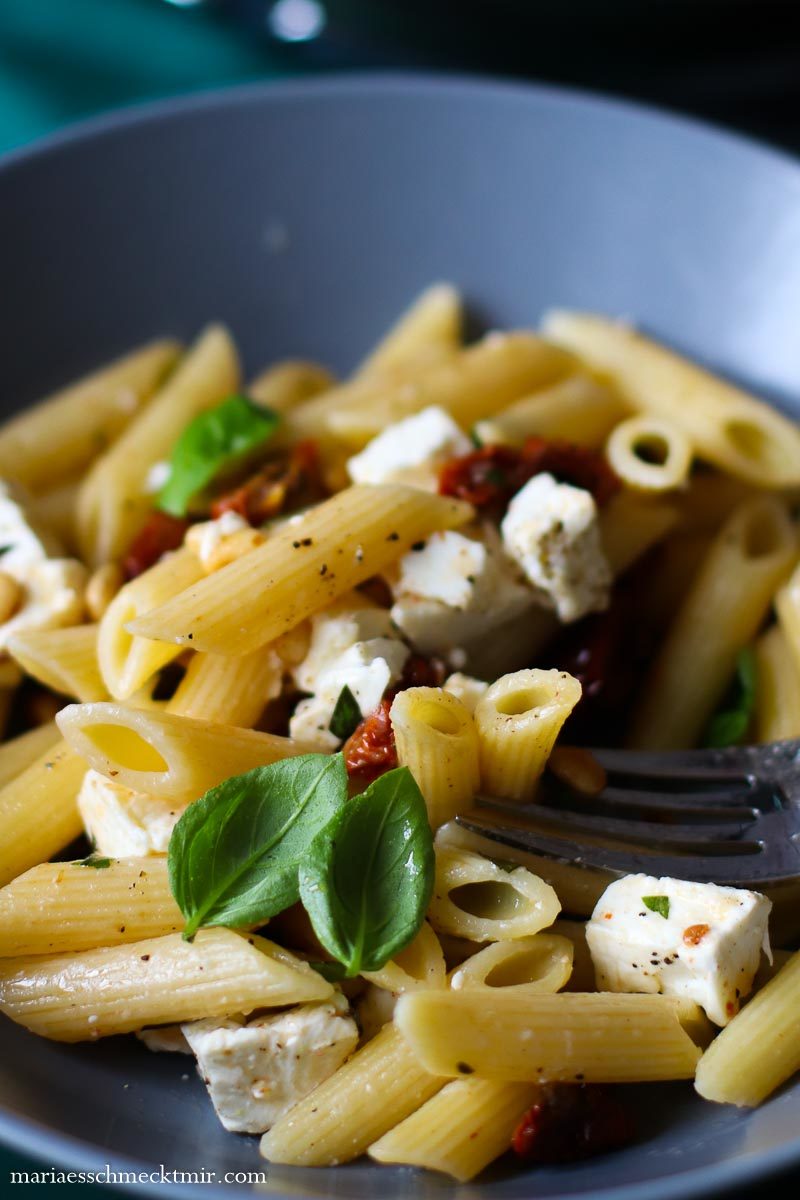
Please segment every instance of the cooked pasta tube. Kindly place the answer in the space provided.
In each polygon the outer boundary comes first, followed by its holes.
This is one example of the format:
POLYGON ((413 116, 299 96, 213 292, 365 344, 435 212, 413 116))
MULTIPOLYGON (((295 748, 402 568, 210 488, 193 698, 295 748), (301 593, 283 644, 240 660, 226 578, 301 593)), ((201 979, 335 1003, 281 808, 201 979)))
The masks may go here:
POLYGON ((795 953, 767 985, 755 995, 713 1041, 699 1062, 695 1082, 696 1089, 705 1099, 742 1106, 756 1106, 800 1068, 800 1028, 797 1017, 800 994, 800 953, 795 953))
POLYGON ((415 361, 421 355, 436 348, 445 354, 454 352, 460 347, 463 316, 462 300, 456 288, 446 283, 439 283, 426 288, 392 327, 360 366, 358 373, 361 377, 395 371, 415 361))
POLYGON ((408 767, 415 779, 425 800, 431 825, 434 830, 470 806, 480 783, 478 737, 472 717, 465 705, 453 695, 439 688, 417 687, 399 692, 393 701, 390 715, 396 742, 399 765, 408 767))
POLYGON ((394 1021, 421 1065, 434 1074, 455 1077, 466 1074, 509 1082, 574 1081, 593 1083, 628 1082, 692 1078, 701 1053, 679 1021, 680 1010, 671 998, 660 995, 600 993, 515 994, 511 989, 499 989, 490 997, 482 990, 411 992, 398 999, 394 1021))
POLYGON ((372 1143, 422 1105, 443 1086, 445 1079, 432 1076, 421 1067, 400 1033, 392 1024, 388 1024, 330 1077, 277 1121, 261 1140, 261 1154, 271 1162, 308 1166, 326 1166, 349 1161, 362 1155, 372 1143))
POLYGON ((167 339, 147 344, 46 399, 7 421, 0 432, 0 475, 15 478, 31 488, 52 487, 71 478, 91 463, 102 449, 116 438, 144 406, 178 358, 181 348, 179 343, 167 339))
POLYGON ((235 348, 227 331, 219 326, 210 326, 200 337, 148 407, 132 422, 111 448, 96 464, 82 485, 78 501, 77 516, 79 539, 85 560, 95 566, 122 558, 134 536, 138 533, 152 506, 152 497, 147 488, 147 474, 155 464, 168 458, 177 439, 191 419, 219 402, 238 387, 239 371, 235 348))
POLYGON ((439 939, 427 920, 413 941, 377 972, 363 972, 363 977, 378 987, 392 992, 399 993, 417 988, 429 989, 445 985, 446 979, 445 959, 439 939))
POLYGON ((601 447, 614 426, 628 414, 629 409, 612 390, 585 374, 575 374, 547 388, 542 389, 513 403, 488 420, 475 422, 475 433, 483 443, 522 444, 526 437, 535 436, 569 441, 574 444, 596 448, 601 447))
POLYGON ((199 559, 187 548, 183 548, 163 558, 149 569, 123 586, 108 606, 99 623, 97 651, 101 673, 110 694, 118 699, 126 699, 143 686, 155 673, 182 652, 175 646, 131 635, 127 629, 128 622, 162 604, 203 578, 205 573, 199 559))
POLYGON ((603 549, 614 576, 619 577, 671 532, 678 523, 680 514, 676 506, 665 501, 644 499, 629 491, 622 491, 613 497, 601 510, 599 519, 603 549))
POLYGON ((575 361, 573 357, 531 333, 514 332, 505 334, 492 334, 432 368, 424 358, 417 369, 398 382, 391 383, 374 374, 355 380, 295 410, 289 418, 289 430, 297 436, 315 436, 321 428, 355 448, 360 448, 386 426, 431 406, 443 407, 461 426, 468 427, 481 418, 490 416, 521 396, 547 384, 574 369, 575 361))
POLYGON ((686 485, 692 462, 692 444, 680 426, 671 420, 649 414, 643 414, 625 419, 613 429, 606 444, 606 455, 612 468, 627 487, 648 492, 660 492, 678 489, 686 485))
POLYGON ((429 920, 437 931, 480 942, 514 939, 535 934, 552 924, 560 909, 560 903, 552 888, 522 866, 507 872, 487 858, 465 851, 443 846, 436 842, 436 874, 434 891, 429 910, 429 920))
POLYGON ((755 498, 758 493, 754 488, 740 480, 713 470, 695 470, 685 492, 673 498, 680 508, 681 535, 714 535, 740 504, 746 500, 755 498))
POLYGON ((800 737, 800 667, 792 653, 784 632, 779 625, 771 627, 755 644, 756 677, 756 694, 754 728, 754 736, 757 743, 800 737))
POLYGON ((541 1090, 540 1085, 529 1083, 505 1083, 487 1079, 458 1079, 449 1083, 421 1107, 368 1148, 368 1155, 380 1163, 401 1163, 443 1172, 462 1182, 468 1182, 509 1149, 515 1129, 525 1113, 535 1102, 541 1090))
POLYGON ((76 524, 76 511, 79 483, 71 480, 44 492, 37 493, 33 505, 37 521, 41 522, 70 554, 77 554, 78 550, 76 524))
POLYGON ((577 679, 564 672, 531 669, 506 675, 495 681, 475 708, 474 719, 478 734, 482 785, 489 794, 518 801, 531 800, 549 754, 564 722, 581 697, 581 686, 577 679))
POLYGON ((471 518, 471 506, 402 485, 361 485, 348 488, 307 512, 299 522, 287 526, 241 560, 233 562, 127 626, 136 635, 189 646, 212 653, 235 655, 247 653, 276 638, 390 564, 414 544, 438 530, 458 527, 471 518))
POLYGON ((185 674, 168 706, 168 711, 184 716, 248 728, 256 723, 268 701, 280 695, 282 686, 283 664, 272 646, 264 646, 247 655, 236 658, 219 655, 197 654, 192 657, 185 674))
POLYGON ((100 673, 97 654, 98 627, 94 623, 56 630, 23 630, 10 639, 7 650, 27 674, 60 694, 85 702, 107 699, 108 692, 100 673))
POLYGON ((294 406, 330 389, 335 385, 335 378, 328 370, 313 362, 287 360, 268 367, 249 383, 246 390, 250 399, 274 412, 283 413, 294 406))
POLYGON ((3 742, 0 751, 0 789, 23 772, 47 751, 61 740, 60 733, 54 721, 52 721, 36 727, 8 741, 3 742))
POLYGON ((711 543, 711 535, 697 532, 685 534, 681 531, 669 535, 659 549, 656 559, 650 564, 642 598, 642 609, 645 620, 649 622, 652 628, 662 630, 667 627, 685 598, 692 582, 708 553, 711 543))
POLYGON ((500 990, 532 995, 557 992, 566 985, 570 977, 573 959, 573 944, 568 938, 548 933, 540 933, 533 936, 493 943, 485 947, 466 960, 451 976, 451 987, 456 990, 483 990, 489 1004, 495 991, 500 990))
POLYGON ((0 1011, 37 1034, 59 1041, 74 1042, 131 1032, 149 1026, 228 1015, 328 998, 334 989, 316 971, 287 951, 254 934, 244 935, 225 929, 203 929, 189 943, 176 933, 117 946, 102 947, 75 953, 0 959, 0 1011))
POLYGON ((765 617, 776 589, 787 576, 797 556, 797 539, 784 504, 767 497, 744 502, 719 532, 671 626, 643 690, 641 702, 632 722, 631 744, 638 747, 663 750, 688 747, 696 743, 733 674, 738 653, 754 638, 765 617))
POLYGON ((85 763, 60 739, 20 773, 0 789, 0 887, 26 870, 47 860, 64 848, 80 834, 82 828, 76 799, 85 771, 85 763))
POLYGON ((116 782, 137 792, 186 800, 197 798, 214 785, 230 777, 302 752, 303 747, 287 738, 155 710, 144 710, 118 704, 101 703, 67 706, 58 715, 57 722, 66 740, 88 765, 116 782))
POLYGON ((682 428, 698 455, 740 479, 761 487, 776 489, 800 485, 800 428, 777 410, 624 325, 604 317, 576 312, 554 311, 547 315, 542 326, 545 336, 585 359, 594 368, 608 374, 634 408, 672 420, 682 428))
POLYGON ((784 586, 780 588, 775 598, 775 607, 779 624, 784 634, 789 651, 795 661, 796 665, 800 670, 800 565, 793 572, 784 586))
POLYGON ((121 858, 113 861, 94 858, 81 862, 46 863, 32 868, 0 889, 0 958, 28 955, 49 955, 127 943, 180 931, 184 925, 183 917, 170 892, 166 858, 121 858))

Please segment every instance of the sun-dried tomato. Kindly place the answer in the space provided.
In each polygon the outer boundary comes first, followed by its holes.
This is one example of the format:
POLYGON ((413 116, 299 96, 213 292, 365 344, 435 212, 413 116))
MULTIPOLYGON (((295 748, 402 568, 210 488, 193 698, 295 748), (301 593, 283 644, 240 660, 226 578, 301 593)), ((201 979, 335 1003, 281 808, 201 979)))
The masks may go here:
POLYGON ((622 1147, 632 1141, 635 1135, 634 1123, 629 1112, 609 1090, 595 1085, 562 1084, 544 1085, 541 1097, 524 1115, 513 1135, 512 1145, 516 1154, 528 1162, 547 1164, 578 1161, 622 1147))
POLYGON ((257 526, 285 511, 292 504, 300 503, 301 499, 310 503, 323 498, 326 494, 322 479, 318 445, 313 441, 303 441, 292 447, 287 453, 272 459, 242 484, 217 498, 211 505, 211 516, 216 518, 229 511, 235 511, 252 525, 257 526))
POLYGON ((381 702, 377 709, 363 720, 344 744, 343 751, 348 775, 369 782, 398 765, 397 753, 394 734, 390 717, 390 710, 393 697, 386 697, 381 702))
POLYGON ((434 657, 428 658, 420 654, 412 653, 406 661, 397 691, 413 687, 441 687, 448 673, 447 665, 442 658, 434 657))
POLYGON ((560 440, 550 440, 539 437, 528 437, 521 448, 498 445, 487 445, 464 456, 450 460, 441 467, 439 477, 439 492, 469 501, 478 508, 507 503, 533 476, 546 471, 559 480, 590 491, 598 505, 604 505, 620 487, 620 481, 602 454, 589 448, 560 440))
POLYGON ((152 566, 166 553, 179 547, 190 524, 188 520, 175 517, 159 510, 153 510, 146 524, 132 542, 123 561, 122 565, 125 576, 129 580, 141 574, 152 566))

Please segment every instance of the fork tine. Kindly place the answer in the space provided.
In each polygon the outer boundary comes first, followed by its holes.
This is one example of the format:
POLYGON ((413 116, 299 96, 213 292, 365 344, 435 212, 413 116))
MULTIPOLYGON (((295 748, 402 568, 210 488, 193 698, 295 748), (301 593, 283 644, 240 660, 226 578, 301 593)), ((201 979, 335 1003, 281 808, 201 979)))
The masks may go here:
POLYGON ((719 785, 728 788, 735 784, 744 789, 754 786, 751 756, 745 753, 750 747, 733 748, 742 752, 735 757, 727 752, 702 750, 666 753, 612 749, 592 749, 591 753, 610 774, 633 779, 649 779, 682 784, 719 785))
POLYGON ((611 816, 629 815, 633 817, 674 824, 703 822, 716 823, 753 821, 762 805, 755 802, 760 799, 758 792, 734 792, 729 794, 701 792, 683 793, 661 792, 623 787, 606 787, 596 796, 582 795, 565 787, 548 789, 540 802, 557 810, 580 811, 591 813, 607 813, 611 816))

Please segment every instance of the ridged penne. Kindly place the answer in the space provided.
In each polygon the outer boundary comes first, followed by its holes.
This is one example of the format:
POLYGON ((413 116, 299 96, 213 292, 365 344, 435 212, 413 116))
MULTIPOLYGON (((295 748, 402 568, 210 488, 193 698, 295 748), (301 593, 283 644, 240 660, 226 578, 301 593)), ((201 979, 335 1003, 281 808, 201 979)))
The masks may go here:
POLYGON ((614 426, 628 414, 630 408, 611 390, 586 374, 576 374, 512 403, 490 419, 476 422, 475 432, 483 443, 521 444, 527 437, 536 436, 548 439, 563 439, 574 444, 596 448, 601 447, 614 426))
POLYGON ((600 511, 599 522, 604 553, 614 576, 619 577, 662 540, 675 528, 679 520, 679 509, 674 505, 664 500, 644 499, 629 491, 622 491, 613 497, 600 511))
POLYGON ((177 360, 181 347, 176 341, 162 340, 147 344, 46 399, 7 421, 0 431, 0 475, 14 478, 31 488, 51 487, 68 479, 86 467, 110 443, 115 439, 143 407, 177 360))
POLYGON ((686 486, 692 461, 692 444, 680 426, 664 417, 644 414, 628 418, 616 426, 607 441, 606 454, 611 467, 627 487, 646 492, 665 492, 686 486))
POLYGON ((488 1003, 496 990, 510 990, 519 995, 533 995, 559 992, 567 983, 572 970, 573 944, 568 938, 548 933, 540 933, 533 936, 493 943, 480 950, 465 961, 451 975, 451 987, 455 990, 484 990, 488 1003))
POLYGON ((30 630, 17 633, 9 642, 8 651, 26 673, 56 692, 83 702, 107 699, 108 691, 100 673, 97 654, 98 625, 88 624, 57 630, 30 630))
POLYGON ((510 989, 499 989, 490 996, 483 990, 411 992, 400 997, 395 1012, 396 1025, 423 1067, 438 1075, 454 1077, 465 1074, 510 1082, 562 1081, 604 1083, 692 1078, 701 1052, 683 1028, 679 1016, 680 1009, 671 998, 659 995, 601 993, 540 995, 516 994, 510 989))
POLYGON ((446 978, 445 958, 438 937, 428 922, 424 922, 415 939, 377 972, 363 972, 363 977, 376 986, 395 993, 399 993, 417 988, 434 988, 438 986, 445 986, 446 978))
POLYGON ((392 704, 390 715, 396 741, 399 765, 409 767, 425 799, 431 825, 433 830, 471 806, 480 781, 478 737, 474 722, 467 708, 453 695, 439 688, 417 687, 399 692, 392 704))
POLYGON ((307 512, 299 522, 290 524, 243 558, 228 565, 150 613, 128 624, 129 632, 210 652, 232 655, 245 654, 271 641, 384 568, 432 532, 464 525, 472 513, 471 506, 402 485, 352 486, 307 512))
POLYGON ((335 377, 326 369, 315 363, 299 360, 286 360, 268 367, 249 383, 246 390, 248 397, 256 403, 282 414, 297 405, 335 386, 335 377))
POLYGON ((23 771, 0 789, 0 887, 23 872, 49 859, 78 837, 82 828, 76 800, 86 767, 85 762, 62 741, 58 740, 23 771))
POLYGON ((219 326, 211 326, 198 338, 178 367, 145 410, 137 416, 108 452, 104 454, 84 481, 79 497, 77 515, 79 540, 85 560, 95 566, 121 558, 148 515, 154 499, 147 489, 147 473, 158 462, 168 459, 176 440, 192 418, 221 401, 238 387, 239 371, 235 348, 226 330, 219 326))
POLYGON ((536 934, 553 923, 560 909, 559 900, 551 887, 522 866, 507 872, 487 858, 465 851, 436 844, 436 875, 433 895, 429 909, 429 920, 437 931, 480 942, 513 939, 536 934))
POLYGON ((111 861, 96 857, 82 862, 45 863, 30 869, 0 889, 0 958, 28 955, 52 955, 132 942, 180 931, 184 925, 183 917, 170 891, 166 858, 124 858, 111 861))
POLYGON ((358 376, 385 375, 416 361, 423 355, 439 349, 443 355, 454 352, 460 347, 463 318, 462 300, 456 288, 446 283, 439 283, 426 288, 400 317, 361 365, 358 371, 358 376))
POLYGON ((495 681, 475 707, 474 720, 478 735, 482 786, 489 794, 517 801, 527 801, 532 798, 550 752, 564 722, 580 698, 581 686, 577 679, 565 672, 530 669, 508 674, 495 681))
POLYGON ((157 710, 145 710, 112 703, 100 703, 88 705, 69 705, 58 714, 58 723, 64 737, 89 766, 126 787, 138 792, 184 800, 194 799, 222 780, 303 752, 303 747, 287 738, 181 716, 157 710))
POLYGON ((392 1024, 388 1024, 329 1078, 279 1120, 261 1140, 261 1154, 271 1162, 308 1166, 325 1166, 349 1161, 362 1155, 372 1143, 422 1105, 443 1086, 445 1080, 431 1075, 421 1067, 400 1033, 392 1024))
POLYGON ((774 625, 758 639, 755 645, 756 683, 756 694, 753 736, 758 743, 800 737, 800 667, 791 649, 783 629, 778 625, 774 625))
POLYGON ((272 647, 264 646, 247 655, 236 658, 221 655, 197 654, 193 656, 181 681, 168 706, 168 711, 179 715, 248 728, 256 723, 267 702, 280 694, 283 680, 283 662, 272 647))
POLYGON ((131 1032, 144 1027, 240 1013, 247 1014, 258 1008, 275 1007, 328 998, 332 993, 331 985, 303 961, 256 934, 242 935, 226 929, 201 929, 190 943, 176 933, 122 945, 98 948, 75 953, 0 959, 0 1011, 33 1032, 58 1041, 74 1042, 131 1032))

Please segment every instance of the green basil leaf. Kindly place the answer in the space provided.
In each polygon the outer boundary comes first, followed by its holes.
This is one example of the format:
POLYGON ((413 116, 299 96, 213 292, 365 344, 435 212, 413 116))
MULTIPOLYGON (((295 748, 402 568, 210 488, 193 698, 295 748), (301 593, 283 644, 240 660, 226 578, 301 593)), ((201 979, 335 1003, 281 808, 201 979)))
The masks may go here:
POLYGON ((345 967, 347 977, 379 969, 414 938, 421 926, 431 897, 434 877, 433 839, 423 796, 407 768, 397 768, 376 779, 365 792, 347 802, 315 840, 300 867, 300 895, 319 941, 345 967))
POLYGON ((108 857, 100 857, 93 853, 83 860, 78 861, 76 865, 98 869, 104 869, 110 867, 113 860, 108 857))
POLYGON ((313 961, 308 964, 329 982, 334 983, 341 981, 345 976, 345 967, 340 962, 320 961, 313 961))
POLYGON ((329 730, 334 736, 343 741, 350 737, 363 718, 358 703, 349 687, 345 684, 341 690, 334 709, 329 725, 329 730))
POLYGON ((157 507, 176 517, 185 517, 191 501, 220 474, 234 466, 248 454, 256 449, 274 433, 280 422, 278 414, 267 408, 256 405, 245 396, 236 394, 230 397, 217 406, 198 415, 184 429, 172 451, 169 476, 157 499, 157 507))
POLYGON ((751 648, 747 647, 741 651, 737 659, 735 678, 720 708, 709 722, 703 740, 703 745, 710 748, 718 748, 739 744, 744 740, 750 725, 755 706, 757 673, 755 656, 751 648))
POLYGON ((186 920, 185 937, 191 937, 200 926, 217 925, 240 927, 261 924, 297 901, 299 895, 298 868, 314 839, 347 800, 347 777, 342 755, 311 754, 279 761, 224 781, 186 809, 173 830, 168 849, 168 867, 171 890, 186 920))
POLYGON ((668 896, 664 895, 656 895, 654 896, 643 896, 642 901, 646 908, 662 916, 663 918, 668 919, 670 910, 670 901, 668 896))

